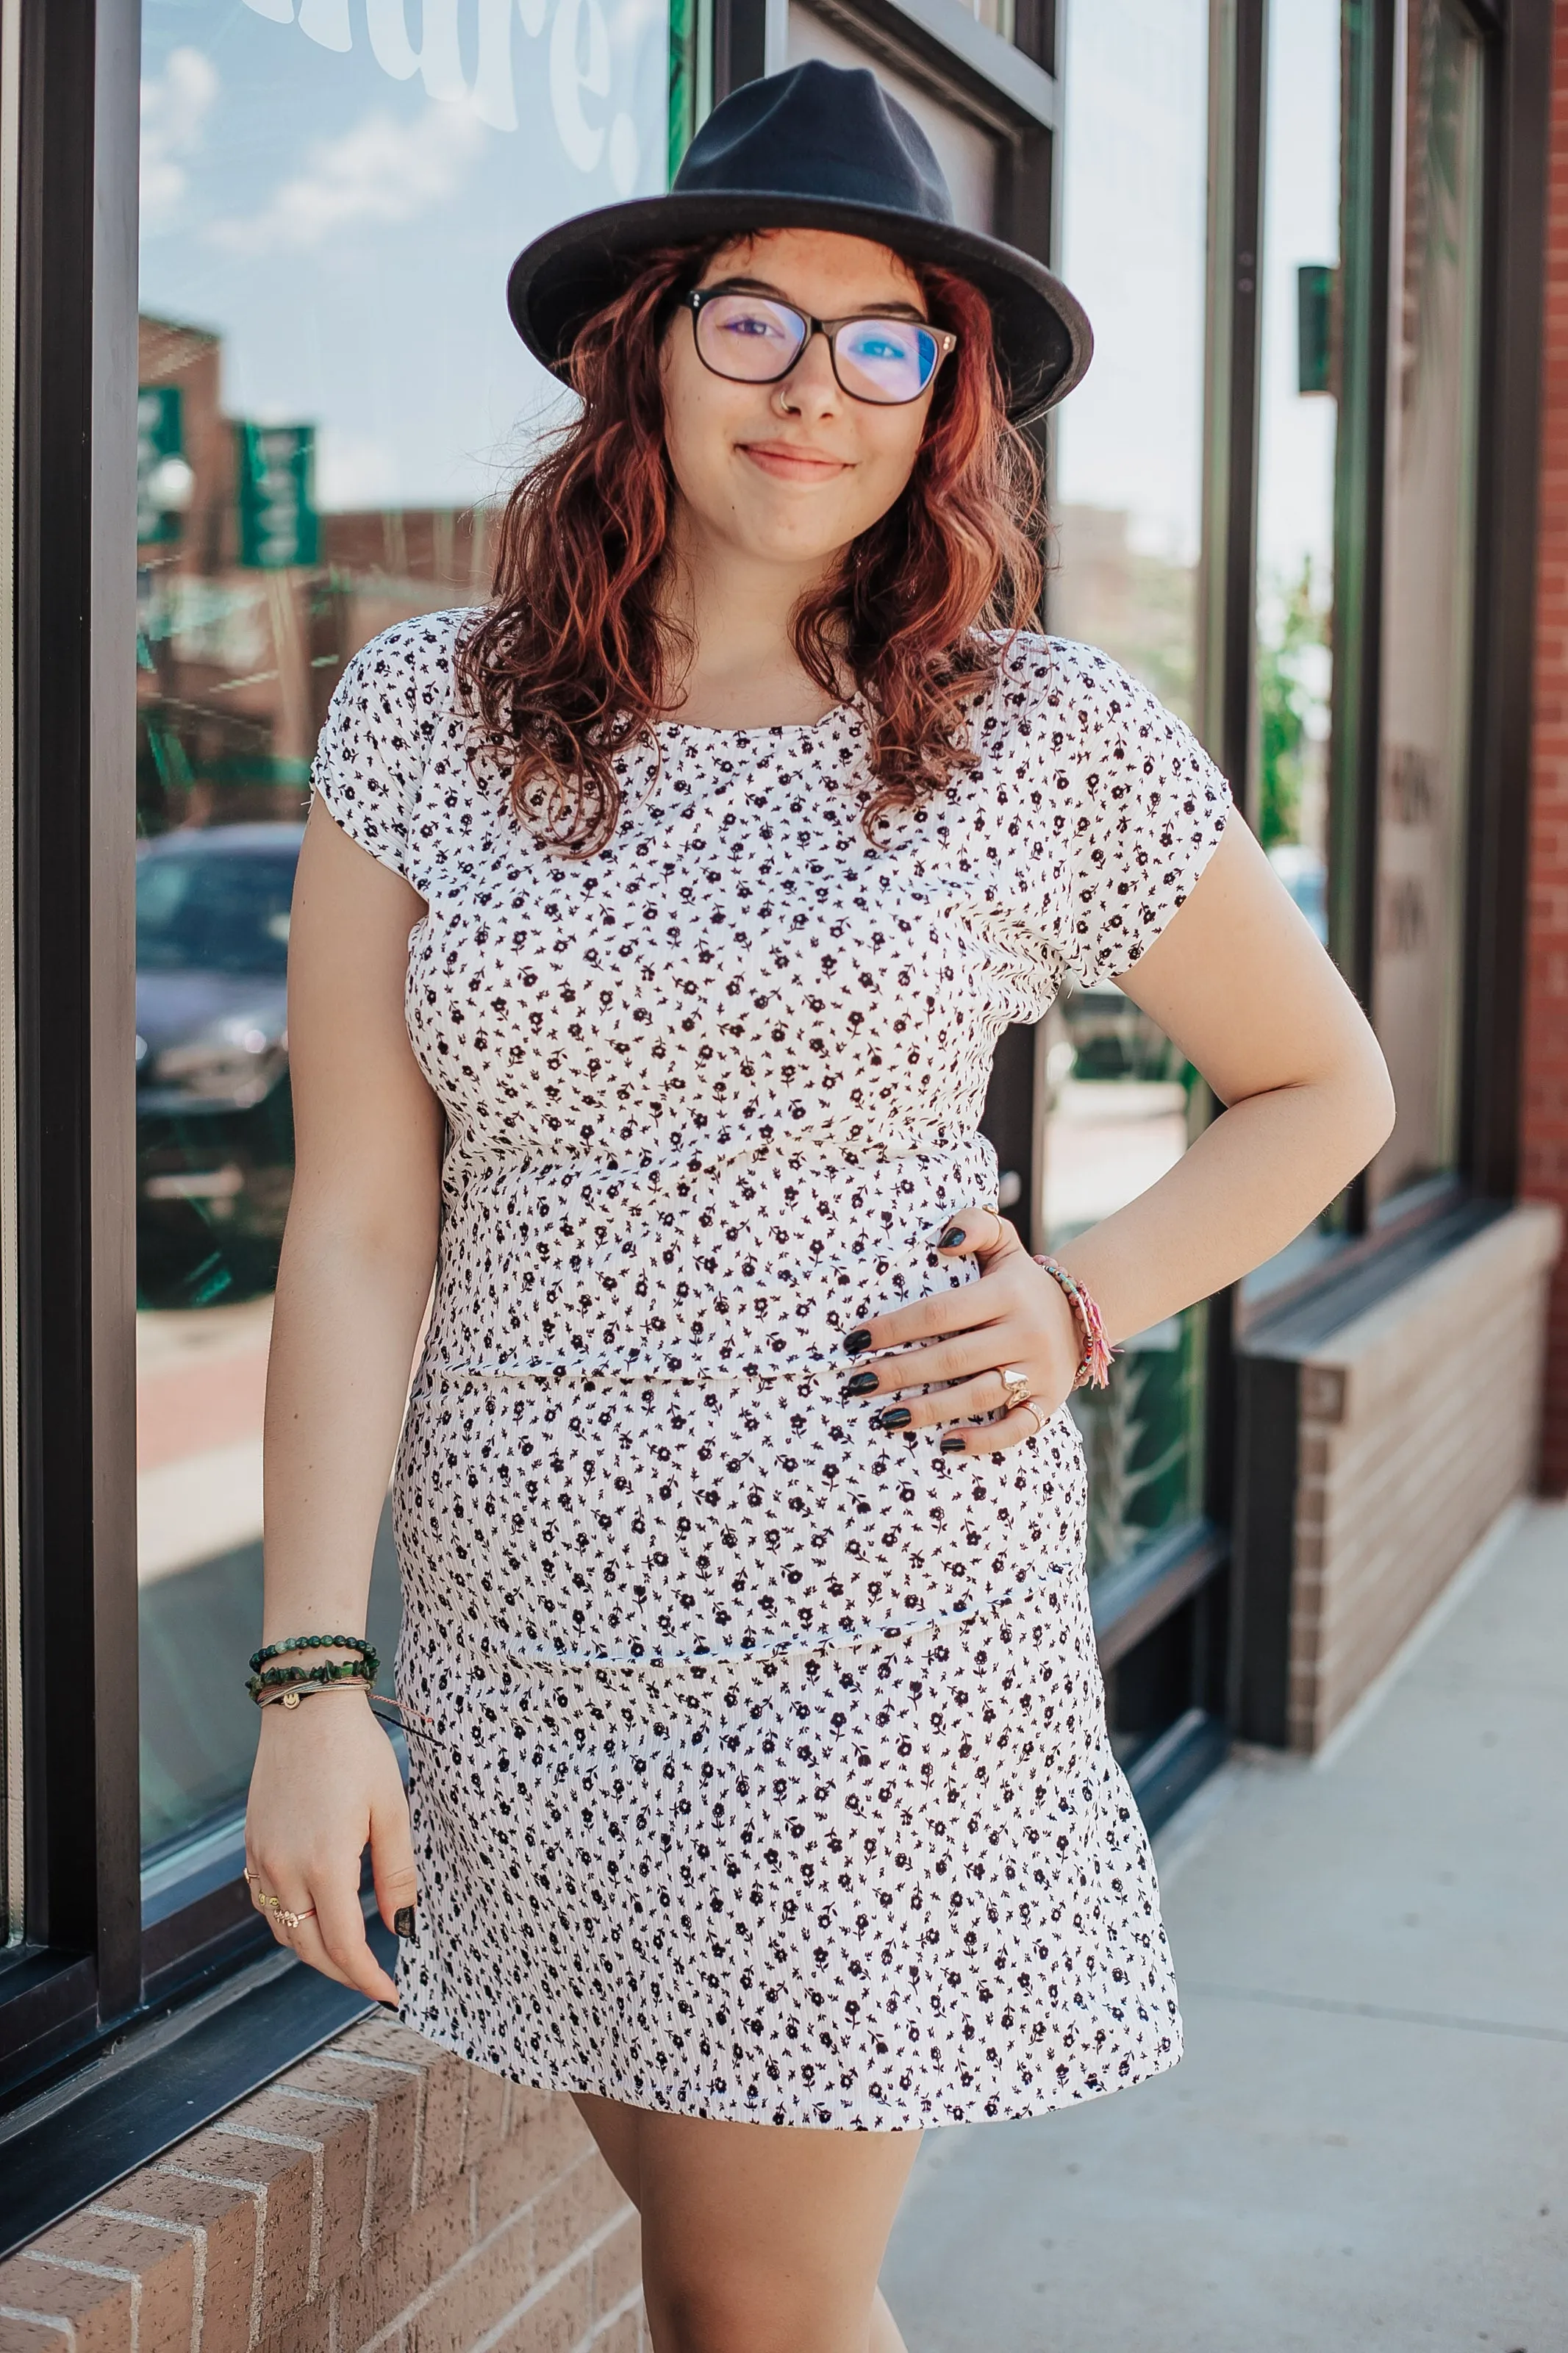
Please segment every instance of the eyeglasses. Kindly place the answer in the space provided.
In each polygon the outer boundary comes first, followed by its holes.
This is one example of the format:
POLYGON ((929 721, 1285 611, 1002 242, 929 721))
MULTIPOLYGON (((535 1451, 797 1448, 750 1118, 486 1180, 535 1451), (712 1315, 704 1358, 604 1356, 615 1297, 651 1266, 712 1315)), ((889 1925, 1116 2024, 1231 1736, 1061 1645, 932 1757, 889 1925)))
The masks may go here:
POLYGON ((850 397, 875 405, 902 405, 919 398, 931 385, 942 360, 956 348, 957 335, 916 319, 872 315, 828 321, 814 318, 774 298, 718 287, 695 290, 687 296, 698 355, 710 371, 729 380, 762 384, 780 382, 793 370, 815 333, 826 336, 836 381, 850 397))

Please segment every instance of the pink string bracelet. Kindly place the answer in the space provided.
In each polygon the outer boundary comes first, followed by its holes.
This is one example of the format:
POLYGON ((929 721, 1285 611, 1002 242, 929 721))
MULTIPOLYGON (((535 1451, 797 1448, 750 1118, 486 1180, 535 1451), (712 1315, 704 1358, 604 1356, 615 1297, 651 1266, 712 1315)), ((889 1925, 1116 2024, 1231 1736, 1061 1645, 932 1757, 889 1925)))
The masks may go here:
POLYGON ((1079 1338, 1080 1357, 1073 1387, 1094 1386, 1108 1387, 1113 1350, 1106 1336, 1101 1312, 1097 1303, 1059 1261, 1047 1254, 1037 1254, 1035 1261, 1054 1279, 1068 1300, 1079 1338))

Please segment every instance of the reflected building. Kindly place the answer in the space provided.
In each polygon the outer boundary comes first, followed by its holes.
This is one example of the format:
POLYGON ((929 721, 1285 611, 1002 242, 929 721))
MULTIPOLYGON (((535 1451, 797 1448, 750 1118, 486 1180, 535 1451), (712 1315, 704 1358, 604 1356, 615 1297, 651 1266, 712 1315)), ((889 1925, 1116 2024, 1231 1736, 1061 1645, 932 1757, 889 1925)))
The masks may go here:
POLYGON ((336 681, 352 655, 383 629, 414 614, 484 602, 489 594, 493 517, 487 507, 317 512, 311 494, 311 427, 289 427, 304 452, 302 495, 289 540, 247 545, 240 473, 247 436, 268 431, 224 413, 222 338, 203 329, 143 315, 138 322, 141 397, 174 396, 160 437, 169 447, 147 449, 138 558, 138 821, 143 834, 182 826, 301 818, 308 804, 310 765, 336 681), (157 504, 158 468, 174 457, 179 505, 157 504))

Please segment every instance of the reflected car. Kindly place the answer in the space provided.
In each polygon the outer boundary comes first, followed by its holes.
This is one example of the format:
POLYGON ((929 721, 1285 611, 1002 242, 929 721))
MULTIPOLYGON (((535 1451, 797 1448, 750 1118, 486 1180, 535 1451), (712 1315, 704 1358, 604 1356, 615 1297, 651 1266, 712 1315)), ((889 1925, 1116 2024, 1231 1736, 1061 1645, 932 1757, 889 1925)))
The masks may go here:
POLYGON ((176 831, 137 845, 136 1097, 139 1287, 148 1304, 200 1304, 269 1288, 292 1186, 293 1129, 287 1040, 286 972, 290 907, 302 825, 267 823, 176 831))

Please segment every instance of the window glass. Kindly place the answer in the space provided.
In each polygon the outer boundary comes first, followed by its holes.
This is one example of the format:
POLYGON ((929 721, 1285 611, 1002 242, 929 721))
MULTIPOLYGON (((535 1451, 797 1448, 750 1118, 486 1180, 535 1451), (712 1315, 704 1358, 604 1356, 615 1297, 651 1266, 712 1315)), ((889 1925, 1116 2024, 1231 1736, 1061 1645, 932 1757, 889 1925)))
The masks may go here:
POLYGON ((1282 879, 1321 938, 1327 940, 1328 763, 1331 691, 1332 553, 1337 415, 1333 376, 1333 315, 1339 242, 1340 0, 1297 0, 1270 16, 1265 152, 1258 574, 1256 802, 1258 835, 1282 879))
POLYGON ((1102 647, 1149 683, 1184 719, 1194 717, 1202 491, 1206 242, 1208 0, 1100 0, 1068 10, 1064 74, 1062 272, 1093 321, 1096 356, 1086 382, 1057 415, 1053 503, 1058 567, 1050 584, 1049 614, 1056 633, 1102 647))
MULTIPOLYGON (((1102 988, 1067 991, 1037 1032, 1037 1071, 1044 1133, 1039 1225, 1047 1249, 1058 1250, 1152 1186, 1181 1158, 1204 1115, 1197 1076, 1148 1017, 1109 983, 1102 988)), ((1068 1400, 1084 1439, 1089 1475, 1089 1570, 1091 1579, 1147 1540, 1202 1509, 1205 1313, 1201 1304, 1128 1339, 1114 1360, 1109 1388, 1078 1389, 1068 1400)))
MULTIPOLYGON (((257 1729, 241 1682, 260 1626, 260 1414, 272 1294, 293 1159, 284 991, 289 900, 315 736, 342 666, 369 637, 405 616, 481 600, 488 590, 491 506, 561 396, 516 341, 503 309, 506 269, 524 240, 556 217, 664 186, 669 142, 668 17, 647 0, 147 0, 143 5, 139 457, 137 1004, 138 1429, 144 1845, 153 1850, 239 1805, 257 1729)), ((396 1571, 384 1524, 378 1545, 370 1626, 386 1656, 396 1627, 396 1571)))
MULTIPOLYGON (((1341 0, 1298 0, 1269 16, 1264 147, 1256 686, 1252 785, 1258 832, 1279 875, 1321 940, 1329 943, 1330 754, 1332 689, 1333 554, 1340 361, 1341 0)), ((1245 1309, 1259 1309, 1273 1291, 1307 1274, 1342 1241, 1342 1204, 1337 1204, 1240 1286, 1245 1309)))
POLYGON ((885 89, 913 114, 930 140, 952 191, 956 218, 969 226, 990 230, 994 219, 997 153, 995 137, 931 95, 931 91, 896 72, 799 0, 790 0, 787 23, 788 62, 792 65, 814 58, 840 68, 870 68, 885 89))
MULTIPOLYGON (((1101 0, 1068 11, 1064 73, 1063 269, 1095 324, 1096 358, 1085 384, 1058 412, 1052 508, 1058 561, 1047 591, 1050 628, 1112 653, 1189 723, 1195 716, 1205 355, 1208 14, 1206 0, 1101 0)), ((1131 1199, 1181 1157, 1201 1112, 1196 1076, 1147 1017, 1111 986, 1068 991, 1037 1034, 1037 1092, 1042 1143, 1035 1229, 1053 1249, 1131 1199)), ((1132 1338, 1116 1359, 1110 1388, 1074 1394, 1089 1467, 1089 1570, 1094 1577, 1202 1507, 1205 1312, 1198 1307, 1132 1338)))
POLYGON ((1480 45, 1446 0, 1411 0, 1407 15, 1401 142, 1394 175, 1378 812, 1378 865, 1372 1015, 1391 1069, 1398 1108, 1394 1133, 1368 1172, 1372 1211, 1455 1167, 1463 941, 1463 876, 1470 706, 1475 438, 1482 178, 1480 45))

